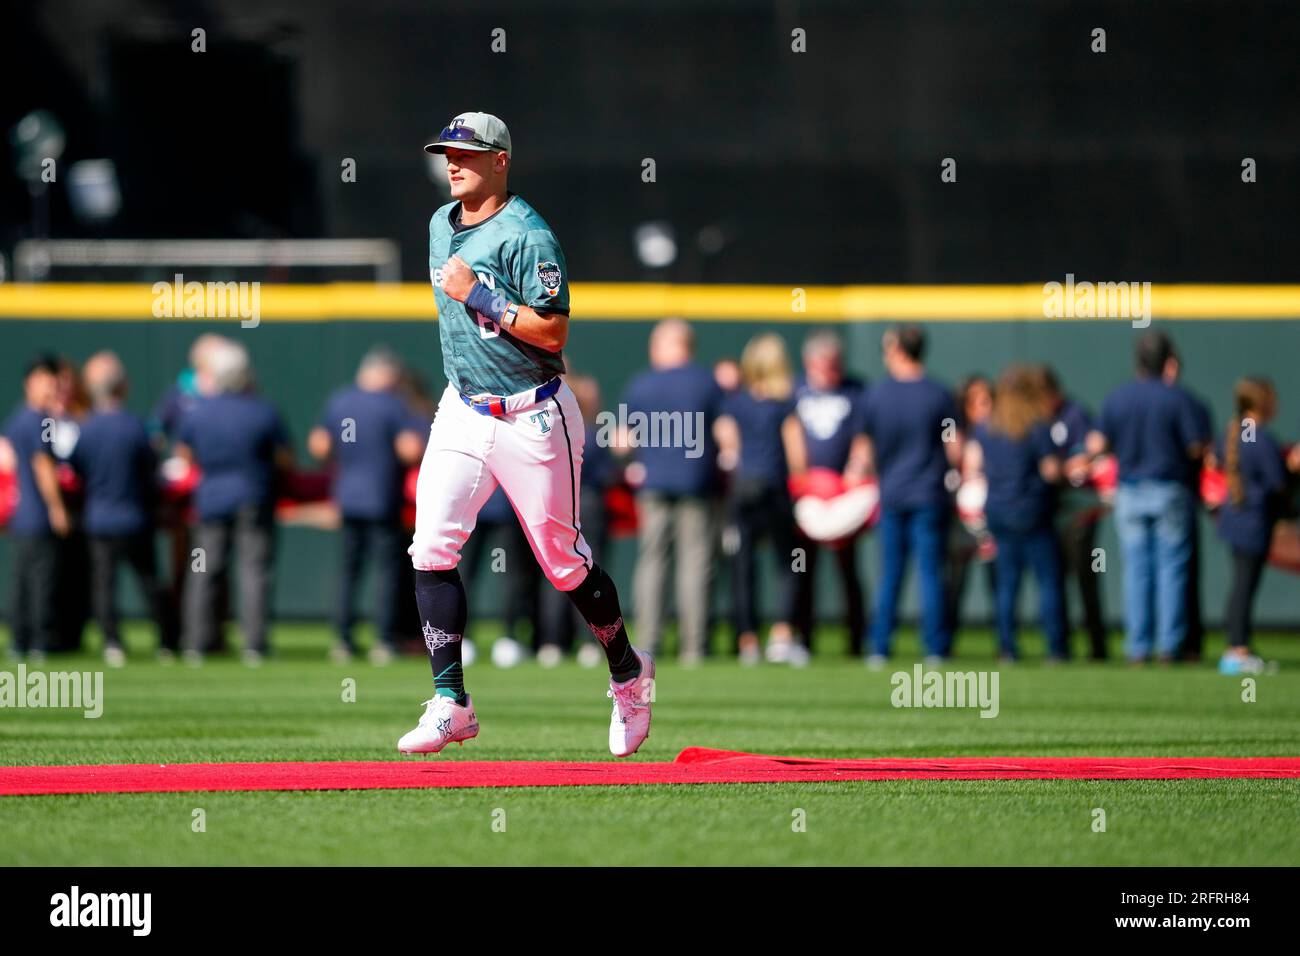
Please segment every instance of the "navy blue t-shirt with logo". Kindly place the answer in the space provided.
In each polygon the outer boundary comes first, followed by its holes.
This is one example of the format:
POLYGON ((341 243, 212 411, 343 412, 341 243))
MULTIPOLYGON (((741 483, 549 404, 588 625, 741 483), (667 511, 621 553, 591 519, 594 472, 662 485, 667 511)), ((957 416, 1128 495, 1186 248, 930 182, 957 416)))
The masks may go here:
POLYGON ((784 421, 795 412, 796 401, 793 397, 782 399, 755 397, 747 388, 740 388, 725 397, 722 406, 723 413, 736 420, 741 442, 739 462, 736 471, 736 478, 741 481, 767 487, 784 488, 788 473, 788 469, 781 432, 784 421))
MULTIPOLYGON (((1281 513, 1287 480, 1282 449, 1270 433, 1258 428, 1252 441, 1238 441, 1238 469, 1244 494, 1242 504, 1234 504, 1229 497, 1220 508, 1217 521, 1218 535, 1235 550, 1255 555, 1267 553, 1270 547, 1274 525, 1281 513)), ((1218 448, 1220 460, 1224 460, 1224 448, 1221 440, 1218 448)))
POLYGON ((50 447, 43 439, 44 420, 49 416, 45 413, 24 405, 9 418, 4 427, 4 435, 9 441, 17 459, 17 469, 19 500, 8 525, 10 533, 27 536, 51 533, 48 511, 37 487, 31 463, 34 454, 44 454, 54 460, 50 447))
POLYGON ((1086 436, 1094 427, 1093 418, 1086 408, 1072 399, 1066 399, 1048 426, 1050 439, 1056 452, 1064 458, 1080 454, 1086 450, 1086 436))
MULTIPOLYGON (((1066 399, 1054 418, 1048 424, 1048 433, 1054 452, 1063 459, 1085 453, 1087 434, 1096 428, 1094 418, 1084 406, 1072 399, 1066 399)), ((1076 520, 1082 512, 1091 511, 1099 506, 1099 498, 1096 488, 1089 484, 1076 486, 1068 482, 1064 482, 1055 489, 1058 516, 1070 521, 1076 520)))
POLYGON ((833 389, 816 389, 802 379, 795 389, 796 408, 805 433, 809 467, 842 471, 847 463, 851 444, 855 435, 863 431, 863 416, 866 392, 863 382, 846 379, 833 389))
POLYGON ((947 420, 956 421, 956 408, 949 390, 929 377, 906 381, 888 378, 873 385, 868 391, 864 408, 863 428, 872 440, 876 468, 880 483, 882 508, 909 508, 947 505, 950 498, 943 479, 949 467, 943 437, 947 420))
POLYGON ((644 446, 635 448, 636 459, 645 466, 645 479, 640 489, 671 495, 707 495, 715 493, 719 486, 716 467, 717 451, 713 436, 713 426, 721 410, 723 394, 711 371, 693 362, 673 369, 644 370, 633 378, 624 392, 623 401, 629 415, 642 411, 652 423, 658 413, 681 413, 673 417, 683 436, 689 427, 690 447, 661 430, 658 435, 647 435, 647 440, 658 438, 660 447, 644 446))
POLYGON ((1154 378, 1138 378, 1118 388, 1105 399, 1100 416, 1100 428, 1117 458, 1120 482, 1132 482, 1145 480, 1186 482, 1190 466, 1188 448, 1196 443, 1209 441, 1208 428, 1199 421, 1194 407, 1183 391, 1154 378))
POLYGON ((1023 438, 1016 439, 991 427, 987 422, 975 427, 972 437, 979 445, 983 455, 983 468, 988 486, 985 514, 991 528, 996 532, 998 527, 1023 533, 1051 522, 1053 507, 1053 487, 1042 478, 1039 468, 1042 459, 1058 453, 1046 424, 1035 425, 1023 438))
POLYGON ((104 536, 121 536, 141 533, 152 527, 156 461, 144 423, 132 413, 121 409, 94 413, 82 424, 80 438, 70 457, 71 464, 83 478, 84 494, 84 524, 88 534, 104 536))
POLYGON ((244 506, 270 507, 273 503, 274 485, 274 449, 286 443, 286 435, 279 414, 269 402, 253 394, 224 394, 202 399, 184 416, 176 439, 189 446, 202 473, 202 478, 196 493, 196 504, 202 521, 228 518, 244 506))
POLYGON ((427 433, 430 424, 411 411, 399 395, 389 391, 369 391, 350 385, 338 389, 329 397, 318 424, 330 434, 336 466, 331 493, 345 518, 369 520, 393 520, 399 516, 403 499, 404 468, 395 451, 394 442, 401 431, 427 433))

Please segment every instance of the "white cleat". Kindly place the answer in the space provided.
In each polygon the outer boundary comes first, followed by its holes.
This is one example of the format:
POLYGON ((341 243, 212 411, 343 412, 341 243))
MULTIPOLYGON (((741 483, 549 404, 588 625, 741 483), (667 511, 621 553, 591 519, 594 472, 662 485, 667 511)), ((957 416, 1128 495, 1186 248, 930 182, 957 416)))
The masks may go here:
POLYGON ((415 728, 403 736, 398 742, 398 752, 411 754, 440 752, 448 743, 455 741, 460 742, 477 736, 479 729, 471 698, 467 695, 466 706, 457 705, 452 697, 437 695, 425 702, 426 709, 415 728))
POLYGON ((611 680, 607 696, 614 699, 609 734, 609 749, 615 756, 624 757, 634 754, 649 735, 651 719, 651 705, 655 695, 655 662, 650 655, 634 648, 636 654, 641 663, 641 674, 622 685, 611 680))

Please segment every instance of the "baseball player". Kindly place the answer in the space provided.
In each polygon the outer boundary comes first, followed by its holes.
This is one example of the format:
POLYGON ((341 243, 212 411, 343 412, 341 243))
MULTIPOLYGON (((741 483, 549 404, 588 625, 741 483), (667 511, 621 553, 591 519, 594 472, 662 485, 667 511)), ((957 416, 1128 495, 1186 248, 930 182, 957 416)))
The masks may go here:
POLYGON ((585 433, 577 398, 563 379, 562 349, 568 338, 569 295, 565 261, 556 237, 540 215, 506 187, 512 159, 511 137, 503 121, 488 113, 470 112, 457 115, 425 150, 445 155, 452 202, 436 210, 430 222, 430 264, 447 385, 439 404, 418 477, 416 527, 409 551, 416 574, 416 596, 436 689, 416 727, 397 742, 401 753, 431 753, 479 734, 472 698, 465 692, 460 652, 467 619, 466 593, 456 566, 482 506, 499 484, 510 501, 540 566, 555 589, 566 592, 607 654, 613 703, 608 745, 615 756, 632 755, 649 734, 655 665, 651 656, 630 646, 614 583, 593 559, 579 522, 579 488, 585 433))

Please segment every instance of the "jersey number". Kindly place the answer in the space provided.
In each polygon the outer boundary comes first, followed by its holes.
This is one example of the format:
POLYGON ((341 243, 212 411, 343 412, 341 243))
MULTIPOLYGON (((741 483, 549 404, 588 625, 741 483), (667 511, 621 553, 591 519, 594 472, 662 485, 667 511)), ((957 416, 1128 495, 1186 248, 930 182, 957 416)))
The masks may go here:
MULTIPOLYGON (((500 336, 500 329, 498 323, 476 311, 472 316, 479 328, 481 338, 488 339, 500 336)), ((431 282, 435 288, 441 288, 442 282, 442 269, 435 267, 431 267, 431 282)), ((486 284, 490 288, 495 289, 495 277, 485 273, 477 273, 479 280, 486 284)))

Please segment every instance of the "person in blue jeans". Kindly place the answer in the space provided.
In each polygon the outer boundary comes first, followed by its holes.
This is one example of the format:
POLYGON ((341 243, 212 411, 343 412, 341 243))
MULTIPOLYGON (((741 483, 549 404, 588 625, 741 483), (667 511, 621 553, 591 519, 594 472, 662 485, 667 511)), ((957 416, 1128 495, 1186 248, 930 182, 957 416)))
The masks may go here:
POLYGON ((1197 420, 1196 410, 1181 390, 1161 379, 1167 366, 1176 360, 1171 340, 1163 332, 1146 332, 1136 347, 1137 378, 1109 394, 1102 407, 1099 432, 1090 436, 1089 449, 1094 455, 1110 447, 1117 459, 1119 480, 1114 511, 1123 560, 1126 655, 1132 664, 1146 662, 1154 649, 1161 663, 1171 663, 1178 658, 1186 631, 1186 589, 1192 550, 1190 491, 1186 480, 1189 462, 1200 457, 1209 438, 1197 420))
POLYGON ((1016 609, 1021 580, 1026 568, 1032 568, 1037 578, 1041 624, 1046 636, 1048 661, 1062 662, 1068 658, 1064 612, 1062 565, 1054 523, 1055 485, 1061 479, 1062 465, 1045 420, 1046 398, 1041 379, 1032 369, 1012 365, 999 377, 990 418, 976 426, 963 448, 963 473, 969 478, 983 473, 989 489, 984 513, 997 547, 995 582, 996 626, 1001 660, 1010 662, 1018 659, 1016 609))
POLYGON ((877 473, 881 492, 881 516, 878 533, 881 541, 882 573, 875 613, 870 627, 868 665, 878 669, 889 656, 903 581, 910 556, 915 552, 920 579, 922 635, 926 658, 932 663, 942 660, 950 641, 944 610, 943 563, 952 504, 945 480, 947 472, 961 461, 961 435, 956 423, 956 409, 949 389, 927 375, 924 367, 925 335, 919 326, 907 325, 888 329, 881 342, 887 377, 869 389, 863 412, 863 428, 867 436, 870 467, 877 473))

